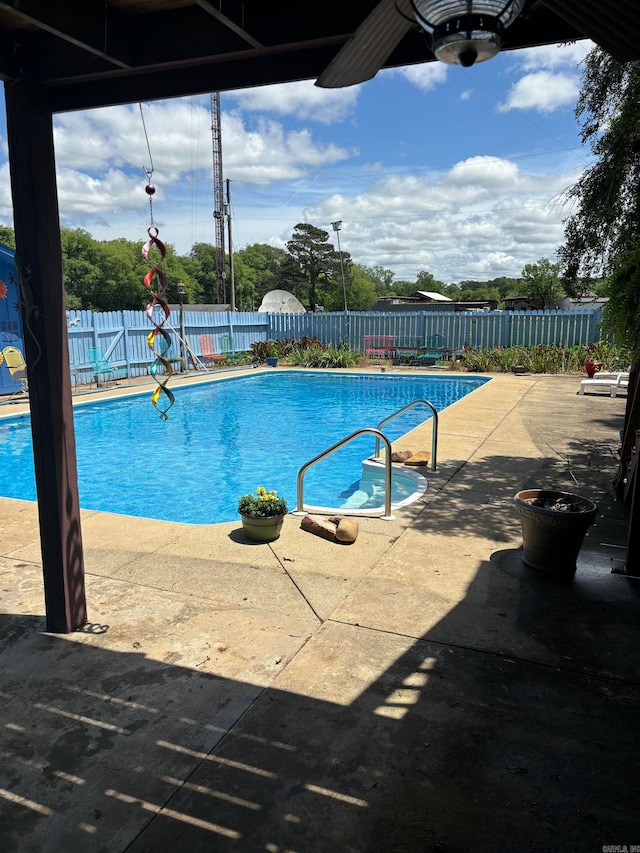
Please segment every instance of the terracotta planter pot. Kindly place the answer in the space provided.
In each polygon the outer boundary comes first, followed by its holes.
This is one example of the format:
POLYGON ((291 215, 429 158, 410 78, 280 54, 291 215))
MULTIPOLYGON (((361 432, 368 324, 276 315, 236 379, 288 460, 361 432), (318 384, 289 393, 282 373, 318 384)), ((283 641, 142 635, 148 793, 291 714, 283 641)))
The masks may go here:
POLYGON ((594 523, 598 510, 597 505, 588 499, 569 493, 550 490, 525 490, 516 494, 514 501, 522 524, 523 544, 523 562, 532 569, 565 578, 571 578, 575 574, 577 558, 588 528, 594 523), (568 511, 532 505, 530 501, 534 499, 552 502, 560 500, 571 503, 575 511, 568 511))
POLYGON ((244 532, 248 539, 257 543, 267 543, 278 539, 282 528, 285 515, 262 517, 257 517, 245 515, 240 512, 244 532))

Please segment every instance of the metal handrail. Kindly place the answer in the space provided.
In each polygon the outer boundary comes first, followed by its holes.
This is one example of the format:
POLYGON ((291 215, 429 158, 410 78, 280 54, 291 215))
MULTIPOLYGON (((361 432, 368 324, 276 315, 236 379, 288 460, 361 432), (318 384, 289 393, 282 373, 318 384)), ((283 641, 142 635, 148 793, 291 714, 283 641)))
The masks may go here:
MULTIPOLYGON (((438 413, 436 408, 430 401, 423 399, 418 399, 406 405, 382 420, 376 427, 379 432, 387 423, 419 404, 424 404, 430 407, 432 411, 434 421, 432 431, 432 448, 431 471, 436 473, 437 457, 438 417, 438 413)), ((375 457, 378 458, 380 454, 380 440, 376 439, 375 457)), ((387 454, 391 451, 387 450, 387 454)))
POLYGON ((376 446, 380 448, 380 440, 384 442, 386 450, 385 459, 385 505, 383 518, 391 518, 392 477, 391 454, 391 445, 389 440, 379 429, 371 428, 361 428, 339 441, 303 465, 298 472, 297 483, 297 512, 304 512, 304 504, 303 483, 304 475, 308 469, 360 435, 371 434, 376 436, 376 446))

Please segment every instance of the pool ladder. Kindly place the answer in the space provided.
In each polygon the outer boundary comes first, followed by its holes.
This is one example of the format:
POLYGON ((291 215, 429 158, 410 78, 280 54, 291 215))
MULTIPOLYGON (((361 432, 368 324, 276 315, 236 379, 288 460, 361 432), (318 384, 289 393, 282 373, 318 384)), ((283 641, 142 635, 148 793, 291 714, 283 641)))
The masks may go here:
MULTIPOLYGON (((376 428, 361 428, 342 439, 304 464, 299 470, 297 480, 297 507, 295 512, 304 514, 304 475, 313 466, 356 438, 364 434, 371 434, 376 436, 375 457, 378 462, 380 458, 380 442, 385 444, 385 456, 384 460, 385 470, 385 490, 384 513, 380 518, 391 521, 394 517, 391 513, 392 481, 391 444, 388 438, 383 433, 381 428, 400 415, 420 404, 427 405, 431 410, 433 415, 431 473, 437 473, 437 465, 438 412, 434 405, 429 401, 422 398, 411 402, 382 420, 376 428)), ((367 513, 350 510, 349 515, 369 515, 367 513)))

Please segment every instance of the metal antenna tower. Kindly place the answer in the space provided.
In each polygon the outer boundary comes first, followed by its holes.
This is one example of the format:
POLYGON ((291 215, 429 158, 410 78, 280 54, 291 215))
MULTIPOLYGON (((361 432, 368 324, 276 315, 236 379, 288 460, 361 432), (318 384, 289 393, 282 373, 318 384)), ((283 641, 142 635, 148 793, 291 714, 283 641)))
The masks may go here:
POLYGON ((221 129, 220 110, 220 92, 215 92, 210 95, 211 105, 211 121, 213 156, 213 175, 214 207, 213 214, 215 225, 216 272, 218 304, 226 304, 225 268, 224 202, 221 129))

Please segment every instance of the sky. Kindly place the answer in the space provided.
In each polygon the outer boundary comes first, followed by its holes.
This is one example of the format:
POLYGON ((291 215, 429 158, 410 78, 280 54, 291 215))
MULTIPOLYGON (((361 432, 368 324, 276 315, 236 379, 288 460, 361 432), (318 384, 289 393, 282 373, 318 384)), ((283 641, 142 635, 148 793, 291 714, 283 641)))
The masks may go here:
MULTIPOLYGON (((575 108, 580 86, 580 63, 593 45, 583 41, 506 52, 470 69, 435 62, 382 71, 367 83, 342 89, 322 90, 309 81, 227 92, 220 94, 223 179, 229 181, 233 251, 257 242, 285 248, 297 223, 307 222, 328 232, 330 241, 339 247, 331 223, 341 219, 340 246, 356 263, 391 270, 396 280, 415 281, 418 272, 427 271, 445 283, 520 275, 524 266, 545 257, 554 260, 563 239, 563 221, 571 212, 565 194, 592 161, 590 150, 581 144, 575 108)), ((67 228, 83 228, 99 241, 119 238, 145 243, 151 218, 146 174, 151 170, 153 221, 161 239, 186 256, 195 242, 215 243, 210 95, 55 115, 54 132, 61 224, 67 228)), ((0 111, 0 225, 13 225, 4 102, 0 111)))

